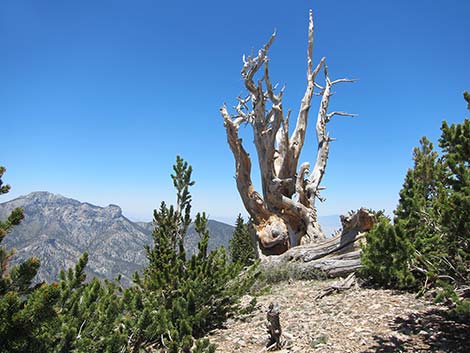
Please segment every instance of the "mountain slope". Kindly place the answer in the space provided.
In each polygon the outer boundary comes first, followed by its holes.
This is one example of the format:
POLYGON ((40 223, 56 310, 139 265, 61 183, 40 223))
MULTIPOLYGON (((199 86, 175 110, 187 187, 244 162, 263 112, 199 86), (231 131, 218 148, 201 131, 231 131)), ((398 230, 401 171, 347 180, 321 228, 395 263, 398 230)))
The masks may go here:
MULTIPOLYGON (((17 207, 24 208, 25 219, 5 239, 6 245, 17 249, 15 262, 35 255, 41 260, 41 267, 37 278, 41 281, 56 281, 60 269, 74 266, 81 254, 87 250, 89 254, 88 274, 102 278, 113 279, 121 273, 123 285, 129 284, 133 273, 143 267, 146 261, 144 245, 152 242, 151 234, 153 227, 152 223, 135 223, 124 217, 120 208, 115 205, 100 207, 46 192, 35 192, 1 204, 0 205, 0 219, 5 219, 11 210, 17 207)), ((215 221, 209 221, 208 227, 211 234, 209 249, 219 246, 227 246, 234 227, 215 221)), ((193 229, 188 232, 186 242, 190 253, 195 252, 198 236, 193 229)))

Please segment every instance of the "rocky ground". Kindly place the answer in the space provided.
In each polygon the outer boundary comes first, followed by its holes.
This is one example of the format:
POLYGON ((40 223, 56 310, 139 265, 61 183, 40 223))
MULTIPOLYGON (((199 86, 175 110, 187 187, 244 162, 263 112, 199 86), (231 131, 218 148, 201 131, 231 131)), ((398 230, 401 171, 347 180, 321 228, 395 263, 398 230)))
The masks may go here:
POLYGON ((270 302, 277 302, 281 308, 281 323, 283 331, 284 345, 278 352, 321 352, 325 353, 388 352, 470 352, 470 324, 456 322, 448 318, 446 308, 422 299, 417 299, 412 293, 364 288, 357 286, 345 291, 318 298, 324 288, 330 286, 333 282, 319 281, 291 281, 273 285, 268 293, 259 297, 256 309, 250 314, 229 320, 225 328, 216 330, 210 334, 209 339, 217 345, 217 352, 242 352, 251 353, 264 352, 268 336, 266 332, 266 311, 270 302))

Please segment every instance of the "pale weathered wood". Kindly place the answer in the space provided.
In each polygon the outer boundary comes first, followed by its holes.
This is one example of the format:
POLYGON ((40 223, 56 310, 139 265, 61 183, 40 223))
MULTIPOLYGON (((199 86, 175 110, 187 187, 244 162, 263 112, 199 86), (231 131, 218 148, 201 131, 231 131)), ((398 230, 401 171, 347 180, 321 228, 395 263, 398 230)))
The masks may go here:
POLYGON ((264 271, 270 272, 285 266, 298 275, 305 273, 315 273, 320 276, 333 277, 345 276, 361 267, 360 256, 360 248, 357 242, 364 237, 365 233, 373 227, 375 219, 373 215, 365 209, 361 209, 356 212, 341 217, 343 225, 343 229, 338 235, 318 244, 308 244, 294 247, 279 255, 275 256, 267 256, 262 258, 261 267, 264 271))
POLYGON ((223 118, 228 142, 236 161, 236 177, 237 187, 245 207, 254 221, 261 251, 266 254, 279 254, 300 244, 321 242, 326 238, 318 222, 315 203, 316 199, 323 200, 319 192, 325 188, 321 184, 324 175, 329 154, 329 144, 332 140, 325 129, 332 116, 354 116, 344 112, 328 112, 333 86, 338 83, 354 81, 348 79, 330 80, 325 58, 321 58, 317 65, 313 66, 314 25, 312 12, 310 10, 308 32, 306 89, 300 105, 295 127, 290 136, 289 125, 291 112, 284 109, 282 100, 284 88, 278 90, 271 82, 269 66, 268 52, 276 36, 275 32, 256 56, 243 57, 243 65, 241 73, 247 93, 247 97, 238 97, 238 104, 234 109, 236 114, 230 114, 225 104, 220 110, 223 118), (317 156, 312 173, 308 161, 298 166, 301 152, 304 145, 312 99, 316 95, 321 96, 316 122, 317 156), (251 160, 243 145, 238 133, 240 126, 244 123, 252 127, 261 179, 261 194, 256 191, 251 180, 251 160), (318 75, 323 68, 325 85, 320 86, 316 81, 318 75), (320 90, 317 94, 314 89, 320 90))

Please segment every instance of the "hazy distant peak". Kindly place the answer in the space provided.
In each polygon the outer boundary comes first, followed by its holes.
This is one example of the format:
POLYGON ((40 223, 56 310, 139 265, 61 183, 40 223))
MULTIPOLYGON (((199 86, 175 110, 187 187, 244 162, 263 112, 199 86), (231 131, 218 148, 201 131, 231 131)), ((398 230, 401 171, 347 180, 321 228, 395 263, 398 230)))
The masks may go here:
POLYGON ((63 195, 51 193, 52 192, 42 191, 35 191, 37 192, 32 192, 26 195, 18 197, 16 200, 23 200, 31 202, 41 202, 48 203, 61 201, 59 202, 70 202, 75 204, 80 203, 79 201, 69 198, 63 196, 63 195))
POLYGON ((97 209, 101 209, 110 214, 116 217, 120 217, 122 214, 122 210, 119 205, 114 204, 110 204, 105 207, 99 206, 86 202, 81 202, 77 200, 70 198, 64 196, 60 194, 55 194, 50 192, 44 191, 36 191, 30 193, 26 195, 21 196, 11 201, 20 201, 26 203, 30 203, 51 204, 58 203, 63 205, 66 204, 73 206, 77 206, 88 207, 97 209))
POLYGON ((39 198, 55 199, 56 198, 63 198, 65 197, 59 194, 55 194, 47 191, 35 191, 23 196, 20 196, 20 198, 32 199, 39 198))

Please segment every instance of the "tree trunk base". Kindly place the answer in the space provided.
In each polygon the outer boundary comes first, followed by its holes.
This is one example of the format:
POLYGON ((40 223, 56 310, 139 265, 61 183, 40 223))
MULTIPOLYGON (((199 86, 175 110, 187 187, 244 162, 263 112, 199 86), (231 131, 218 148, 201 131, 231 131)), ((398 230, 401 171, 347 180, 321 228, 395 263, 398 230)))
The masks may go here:
POLYGON ((351 213, 346 216, 341 216, 343 230, 333 237, 319 243, 313 244, 302 245, 291 248, 281 255, 269 256, 262 256, 261 261, 261 268, 267 272, 273 272, 283 267, 287 268, 289 272, 293 272, 298 278, 319 277, 339 277, 344 276, 356 271, 361 265, 359 240, 364 238, 365 232, 369 231, 373 226, 375 221, 373 216, 367 209, 362 208, 356 212, 351 213))

